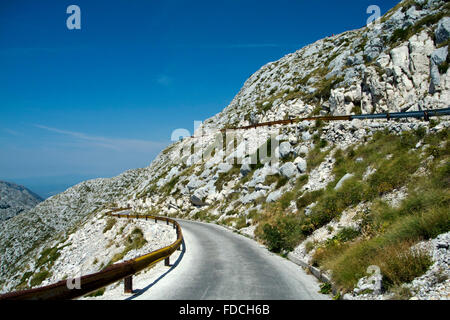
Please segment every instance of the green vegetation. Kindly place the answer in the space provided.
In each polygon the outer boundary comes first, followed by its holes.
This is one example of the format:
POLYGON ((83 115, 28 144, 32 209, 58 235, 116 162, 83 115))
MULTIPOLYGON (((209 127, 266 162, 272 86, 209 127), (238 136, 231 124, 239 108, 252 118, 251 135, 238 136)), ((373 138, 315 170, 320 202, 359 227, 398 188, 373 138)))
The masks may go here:
POLYGON ((177 176, 173 178, 163 187, 161 191, 164 193, 169 194, 173 191, 172 190, 174 187, 178 182, 180 178, 179 174, 178 176, 177 176))
POLYGON ((310 99, 311 100, 315 99, 320 100, 320 99, 324 100, 328 100, 330 98, 331 94, 331 90, 339 83, 343 81, 343 77, 336 77, 336 76, 329 79, 324 78, 315 84, 317 90, 313 93, 311 94, 310 99))
POLYGON ((332 291, 332 287, 330 283, 324 283, 320 285, 320 290, 319 292, 323 294, 330 294, 332 291))
POLYGON ((30 286, 33 287, 40 285, 44 280, 50 276, 51 276, 51 273, 45 269, 35 274, 33 278, 32 278, 30 282, 30 286))
POLYGON ((314 148, 310 151, 306 160, 307 162, 307 167, 308 172, 310 172, 324 161, 324 160, 330 152, 330 150, 321 151, 321 145, 323 145, 326 143, 320 143, 318 144, 316 143, 314 148))
POLYGON ((116 219, 112 218, 108 218, 108 220, 107 220, 105 228, 103 229, 103 233, 105 233, 113 228, 113 227, 116 223, 117 222, 116 219))
POLYGON ((437 13, 433 15, 429 15, 420 20, 413 25, 408 27, 405 29, 398 29, 394 31, 389 41, 393 47, 400 43, 408 40, 412 36, 420 32, 426 28, 440 21, 444 17, 450 15, 450 4, 447 3, 442 10, 437 13))
MULTIPOLYGON (((315 265, 332 271, 334 283, 343 291, 350 291, 361 277, 365 276, 366 268, 371 265, 379 265, 384 278, 385 286, 399 291, 398 286, 424 273, 432 262, 426 253, 418 250, 410 250, 411 246, 421 240, 433 238, 440 234, 450 230, 450 166, 449 158, 450 154, 448 130, 433 134, 427 134, 425 128, 397 135, 393 135, 388 132, 378 132, 365 144, 345 150, 336 150, 334 155, 336 160, 333 172, 336 178, 323 190, 302 192, 294 191, 285 193, 276 203, 264 205, 264 211, 254 219, 259 223, 254 234, 260 239, 274 252, 290 251, 311 233, 334 219, 338 219, 344 210, 363 202, 371 203, 369 212, 362 214, 363 223, 360 230, 349 228, 343 228, 331 239, 322 243, 307 243, 308 251, 315 249, 313 261, 315 265), (381 196, 403 187, 407 189, 407 196, 398 208, 393 208, 381 200, 381 196), (345 181, 338 190, 334 189, 337 183, 347 173, 352 173, 353 177, 345 181), (292 200, 296 201, 298 213, 294 214, 289 209, 289 205, 292 200), (425 166, 428 175, 413 175, 421 166, 425 166), (311 208, 307 217, 304 213, 304 208, 315 201, 317 205, 311 208), (416 144, 420 141, 427 146, 424 151, 415 149, 416 144), (376 171, 365 179, 363 177, 369 166, 376 171), (428 161, 423 160, 432 155, 428 161)), ((318 148, 315 153, 316 157, 322 155, 318 148)))
POLYGON ((211 222, 214 220, 212 216, 210 215, 208 210, 200 210, 191 217, 195 220, 198 220, 207 222, 211 222))
POLYGON ((65 247, 66 246, 70 245, 70 243, 69 243, 64 246, 59 247, 47 248, 42 251, 40 255, 40 256, 36 262, 36 267, 38 268, 44 266, 46 266, 50 268, 59 257, 61 255, 59 251, 65 247))
MULTIPOLYGON (((331 270, 333 274, 333 280, 343 291, 349 291, 365 273, 366 268, 370 265, 379 265, 384 278, 385 286, 389 288, 396 288, 402 283, 408 282, 424 273, 431 264, 429 256, 423 252, 410 249, 413 244, 421 240, 433 238, 440 234, 450 230, 450 213, 448 209, 450 202, 450 172, 448 130, 440 134, 424 136, 424 141, 430 144, 427 153, 434 152, 437 156, 429 166, 430 175, 418 177, 411 179, 410 175, 401 171, 411 172, 417 167, 417 163, 408 164, 402 161, 392 161, 391 165, 384 163, 368 181, 366 197, 379 199, 373 202, 370 212, 364 219, 362 228, 364 237, 359 238, 357 233, 336 237, 331 241, 327 241, 316 252, 314 256, 314 263, 331 270), (385 192, 399 187, 404 184, 408 189, 408 196, 398 208, 392 208, 375 196, 380 192, 385 192), (445 165, 439 165, 443 160, 445 165)), ((396 144, 389 152, 397 151, 400 159, 408 154, 414 159, 414 152, 407 152, 407 146, 416 142, 424 134, 419 131, 414 134, 405 134, 395 139, 396 144)), ((380 136, 378 142, 382 141, 389 136, 380 136)))
POLYGON ((113 257, 109 263, 107 264, 109 265, 123 259, 126 255, 126 254, 132 250, 136 250, 142 248, 147 242, 144 237, 142 230, 139 228, 135 228, 131 233, 126 239, 125 248, 122 252, 115 255, 113 257))
POLYGON ((237 175, 239 175, 240 171, 240 166, 236 164, 234 164, 232 169, 229 172, 225 173, 220 173, 219 176, 214 185, 215 185, 217 192, 223 191, 222 190, 224 185, 228 183, 230 181, 237 175))
POLYGON ((105 288, 102 288, 89 294, 84 297, 96 297, 103 296, 105 292, 105 288))
POLYGON ((283 250, 292 251, 299 242, 299 239, 302 235, 302 231, 299 226, 299 217, 290 214, 288 215, 278 215, 271 217, 271 223, 267 222, 263 224, 258 225, 257 229, 255 232, 265 243, 270 251, 276 252, 280 252, 283 250))

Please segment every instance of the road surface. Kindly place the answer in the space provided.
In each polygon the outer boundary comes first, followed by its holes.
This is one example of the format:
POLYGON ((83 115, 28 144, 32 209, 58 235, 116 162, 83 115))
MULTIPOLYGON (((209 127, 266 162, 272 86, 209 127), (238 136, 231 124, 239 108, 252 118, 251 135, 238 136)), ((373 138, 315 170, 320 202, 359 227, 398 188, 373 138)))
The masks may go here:
POLYGON ((128 299, 145 300, 296 300, 329 299, 330 297, 319 293, 319 283, 312 275, 308 275, 298 266, 286 259, 272 253, 254 241, 216 225, 189 221, 179 220, 184 235, 185 247, 177 260, 171 259, 172 269, 150 286, 140 290, 128 299))

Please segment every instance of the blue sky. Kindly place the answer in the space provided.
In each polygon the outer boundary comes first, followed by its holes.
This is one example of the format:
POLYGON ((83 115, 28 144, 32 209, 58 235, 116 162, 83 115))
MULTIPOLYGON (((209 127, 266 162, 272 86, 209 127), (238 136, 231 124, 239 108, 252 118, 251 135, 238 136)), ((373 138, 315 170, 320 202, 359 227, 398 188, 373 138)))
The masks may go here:
POLYGON ((192 131, 195 120, 204 120, 221 111, 232 100, 248 77, 262 66, 321 38, 348 30, 363 27, 368 17, 366 10, 369 5, 379 5, 383 14, 398 2, 389 0, 319 1, 289 0, 267 1, 230 0, 220 1, 123 0, 119 1, 73 0, 69 1, 13 0, 0 0, 0 179, 22 183, 44 196, 61 191, 70 185, 88 178, 115 176, 128 169, 147 166, 161 149, 170 144, 170 133, 177 128, 185 128, 192 131), (66 8, 73 3, 81 8, 81 30, 68 30, 66 26, 66 8))

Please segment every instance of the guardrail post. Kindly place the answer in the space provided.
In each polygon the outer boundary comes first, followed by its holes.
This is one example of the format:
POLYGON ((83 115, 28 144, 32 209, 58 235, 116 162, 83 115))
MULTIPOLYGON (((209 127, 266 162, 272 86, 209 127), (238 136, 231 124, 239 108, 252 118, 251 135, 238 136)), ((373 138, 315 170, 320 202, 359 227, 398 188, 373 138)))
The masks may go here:
POLYGON ((169 225, 169 220, 166 220, 167 225, 169 225))
POLYGON ((168 258, 165 258, 164 262, 165 260, 165 266, 170 266, 170 257, 166 257, 168 258))
POLYGON ((133 293, 132 280, 132 276, 127 276, 129 277, 124 278, 124 293, 131 294, 129 293, 133 293))

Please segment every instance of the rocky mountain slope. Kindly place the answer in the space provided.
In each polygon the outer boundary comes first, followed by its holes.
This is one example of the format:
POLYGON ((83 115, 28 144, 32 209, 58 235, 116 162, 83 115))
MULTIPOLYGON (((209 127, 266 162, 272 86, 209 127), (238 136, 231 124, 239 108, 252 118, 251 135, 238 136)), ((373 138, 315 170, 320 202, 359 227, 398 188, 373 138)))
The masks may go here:
POLYGON ((34 207, 43 200, 41 197, 29 190, 22 186, 16 185, 16 184, 3 181, 0 181, 0 223, 28 210, 34 207))
MULTIPOLYGON (((41 203, 27 215, 20 215, 5 222, 0 231, 0 285, 2 291, 38 285, 51 278, 54 266, 61 266, 60 249, 76 252, 77 244, 67 241, 83 228, 102 219, 107 207, 131 205, 135 211, 215 222, 233 227, 267 245, 270 250, 285 253, 289 252, 329 274, 338 291, 354 297, 417 297, 413 290, 402 285, 427 274, 427 270, 437 270, 429 283, 429 292, 436 292, 437 297, 448 297, 450 285, 448 270, 431 267, 449 259, 448 242, 442 244, 439 255, 410 249, 422 241, 430 241, 449 231, 449 117, 429 122, 417 120, 388 121, 384 120, 337 122, 307 121, 296 124, 222 133, 218 130, 255 123, 311 115, 407 111, 448 107, 450 88, 448 44, 450 33, 450 6, 445 0, 404 0, 380 19, 378 24, 320 40, 263 67, 250 77, 230 104, 220 113, 207 120, 196 130, 194 138, 187 138, 169 145, 147 168, 128 171, 115 178, 86 181, 41 203), (381 268, 382 289, 363 286, 367 267, 374 263, 381 268), (386 261, 395 261, 398 266, 410 266, 410 260, 419 261, 414 268, 393 266, 386 261), (50 252, 56 253, 46 264, 38 261, 50 252)), ((119 228, 113 232, 125 240, 128 234, 119 228)), ((86 269, 93 271, 102 267, 92 261, 86 269)), ((70 264, 84 264, 74 254, 70 264)), ((57 276, 65 272, 58 269, 57 276)))

